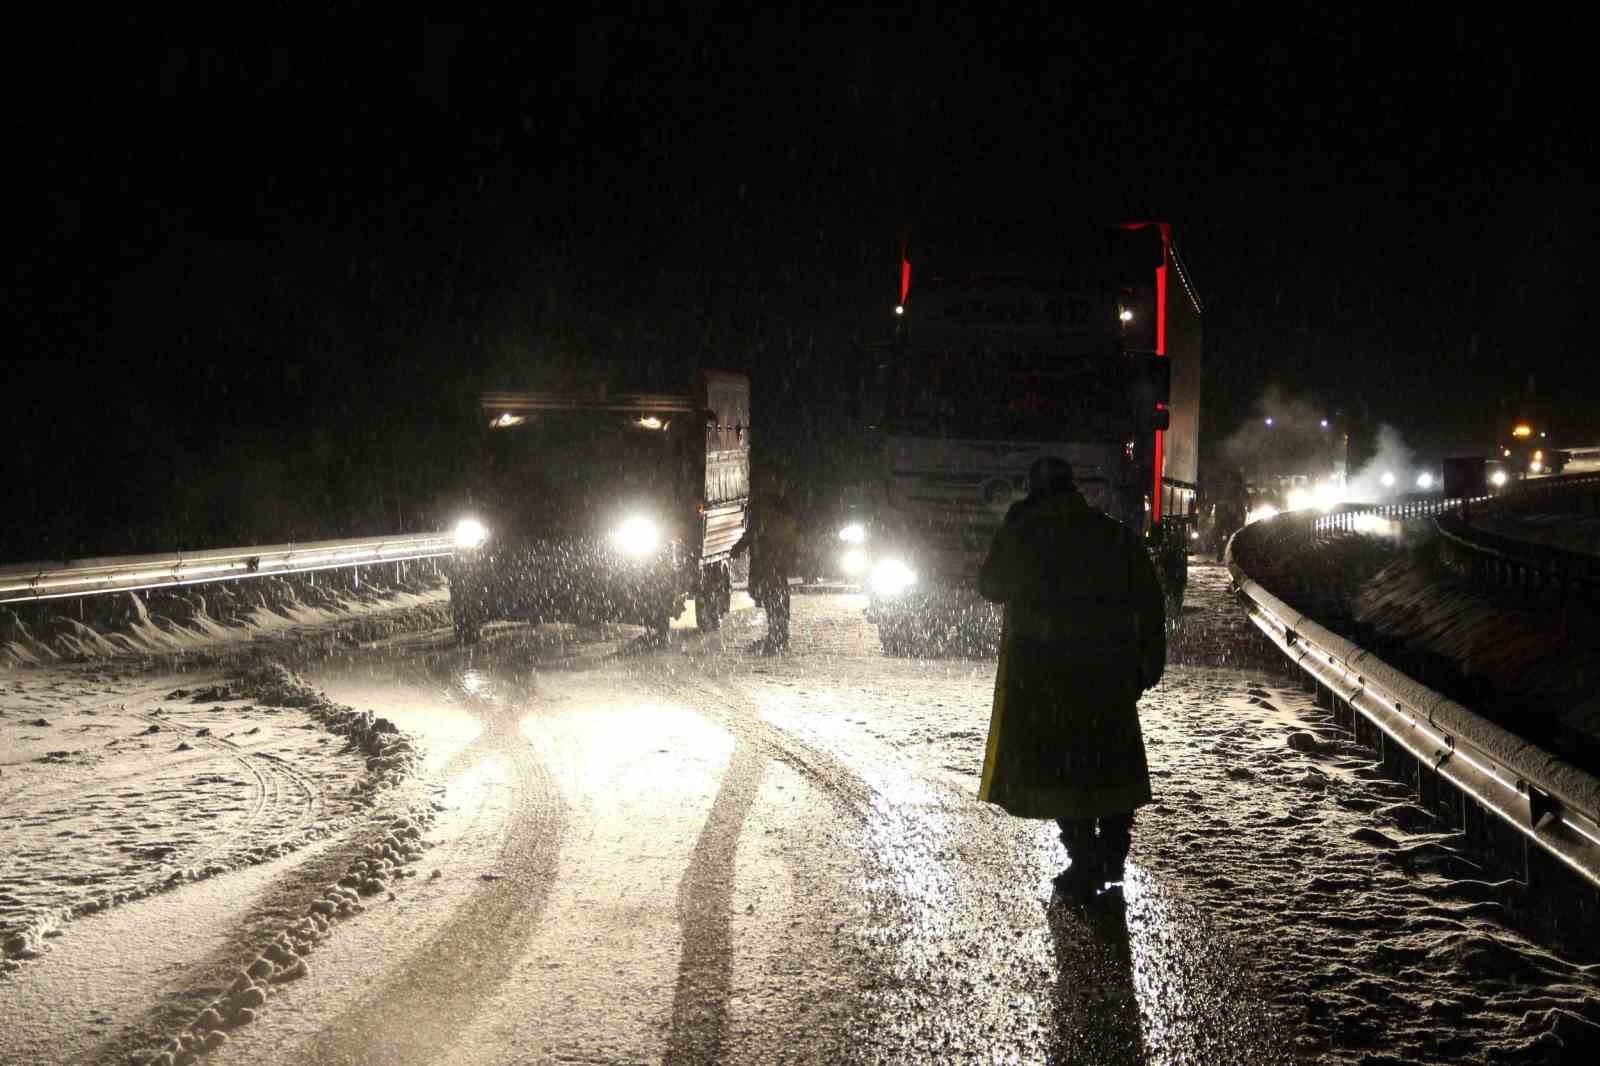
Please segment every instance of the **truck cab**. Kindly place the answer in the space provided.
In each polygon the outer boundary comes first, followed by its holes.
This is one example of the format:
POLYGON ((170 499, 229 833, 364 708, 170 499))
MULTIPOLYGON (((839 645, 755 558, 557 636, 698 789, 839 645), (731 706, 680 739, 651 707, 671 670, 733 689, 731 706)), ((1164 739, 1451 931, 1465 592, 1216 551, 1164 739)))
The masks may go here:
POLYGON ((537 622, 621 622, 645 625, 662 639, 693 596, 698 626, 714 630, 728 609, 731 593, 728 554, 743 533, 749 498, 749 382, 743 373, 701 370, 681 393, 486 393, 479 400, 480 437, 472 454, 456 525, 456 550, 449 568, 453 620, 459 641, 475 642, 488 622, 509 619, 537 622))
POLYGON ((894 338, 877 361, 877 486, 862 545, 870 605, 885 651, 899 655, 929 648, 994 646, 999 634, 999 613, 976 596, 976 575, 1009 506, 1025 494, 1029 466, 1044 455, 1067 459, 1088 502, 1143 535, 1172 602, 1181 604, 1196 507, 1201 309, 1164 225, 1096 229, 1067 239, 1049 256, 974 268, 941 264, 915 279, 909 259, 902 261, 900 299, 894 308, 894 338))

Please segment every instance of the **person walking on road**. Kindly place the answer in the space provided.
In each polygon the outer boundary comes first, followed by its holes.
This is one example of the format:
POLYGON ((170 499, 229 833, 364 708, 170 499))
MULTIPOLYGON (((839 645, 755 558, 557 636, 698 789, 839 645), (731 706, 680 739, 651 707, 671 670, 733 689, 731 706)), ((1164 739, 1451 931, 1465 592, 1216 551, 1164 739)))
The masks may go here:
POLYGON ((1029 494, 1009 509, 981 571, 978 589, 987 600, 1004 605, 1003 635, 980 796, 1018 817, 1057 820, 1071 863, 1056 883, 1067 894, 1089 898, 1122 881, 1135 810, 1152 799, 1137 705, 1141 692, 1159 682, 1166 661, 1165 599, 1149 555, 1135 531, 1091 507, 1075 486, 1071 466, 1064 460, 1046 456, 1029 468, 1029 494))
POLYGON ((766 613, 768 632, 759 649, 766 654, 776 654, 788 649, 791 600, 788 578, 797 566, 800 540, 797 522, 787 502, 787 485, 782 477, 774 477, 772 490, 752 502, 751 519, 744 534, 731 550, 731 557, 736 558, 748 550, 751 554, 749 587, 753 599, 766 613))

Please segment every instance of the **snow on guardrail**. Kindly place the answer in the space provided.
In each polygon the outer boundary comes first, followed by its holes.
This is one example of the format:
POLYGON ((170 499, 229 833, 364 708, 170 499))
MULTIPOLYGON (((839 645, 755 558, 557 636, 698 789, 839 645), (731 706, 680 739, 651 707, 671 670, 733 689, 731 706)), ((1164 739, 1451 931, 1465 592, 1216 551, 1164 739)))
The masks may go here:
POLYGON ((1262 539, 1282 530, 1273 528, 1275 523, 1303 524, 1305 538, 1312 536, 1313 515, 1292 513, 1244 527, 1230 539, 1225 558, 1253 623, 1292 661, 1320 685, 1364 717, 1415 758, 1421 771, 1438 775, 1596 887, 1600 887, 1600 779, 1506 731, 1462 705, 1413 680, 1372 653, 1331 632, 1269 592, 1246 572, 1262 539))
POLYGON ((0 567, 0 604, 17 603, 297 573, 320 570, 445 557, 454 553, 454 537, 446 532, 319 541, 296 544, 227 548, 165 554, 98 558, 56 563, 38 563, 0 567))

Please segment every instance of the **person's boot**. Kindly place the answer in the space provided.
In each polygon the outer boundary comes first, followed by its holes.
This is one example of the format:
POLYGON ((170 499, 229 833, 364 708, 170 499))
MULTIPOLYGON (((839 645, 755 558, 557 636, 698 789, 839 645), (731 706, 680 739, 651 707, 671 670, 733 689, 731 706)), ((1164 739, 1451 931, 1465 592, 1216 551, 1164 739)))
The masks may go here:
POLYGON ((1061 818, 1056 821, 1061 830, 1060 839, 1066 849, 1070 866, 1054 878, 1054 884, 1063 895, 1077 899, 1089 899, 1100 883, 1100 866, 1093 819, 1071 819, 1061 818))
POLYGON ((1072 859, 1067 869, 1054 876, 1052 882, 1058 893, 1064 897, 1080 902, 1087 902, 1095 898, 1096 891, 1102 883, 1095 864, 1089 856, 1072 859))
POLYGON ((1126 875, 1126 862, 1131 845, 1131 832, 1133 817, 1131 813, 1100 818, 1098 837, 1102 884, 1099 890, 1109 903, 1120 904, 1124 901, 1122 893, 1126 875))

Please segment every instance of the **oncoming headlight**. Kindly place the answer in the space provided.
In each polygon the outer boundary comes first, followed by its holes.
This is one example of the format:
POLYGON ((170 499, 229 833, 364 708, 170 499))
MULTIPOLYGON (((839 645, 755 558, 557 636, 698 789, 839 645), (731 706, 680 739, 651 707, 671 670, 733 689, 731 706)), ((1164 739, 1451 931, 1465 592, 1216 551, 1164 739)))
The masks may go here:
POLYGON ((841 568, 846 576, 853 577, 858 576, 866 570, 868 563, 866 552, 860 548, 852 548, 845 551, 841 557, 841 568))
POLYGON ((654 551, 659 543, 659 531, 655 522, 644 516, 632 516, 623 521, 612 533, 612 542, 617 549, 625 554, 637 557, 641 557, 654 551))
POLYGON ((453 535, 455 547, 459 550, 471 550, 477 548, 486 540, 488 532, 485 526, 477 520, 472 518, 463 518, 456 524, 453 535))
POLYGON ((843 527, 838 534, 838 538, 844 542, 857 545, 864 543, 865 539, 865 529, 860 523, 852 523, 843 527))
POLYGON ((893 557, 880 560, 873 568, 869 578, 872 591, 881 596, 896 596, 916 582, 917 576, 904 561, 893 557))

